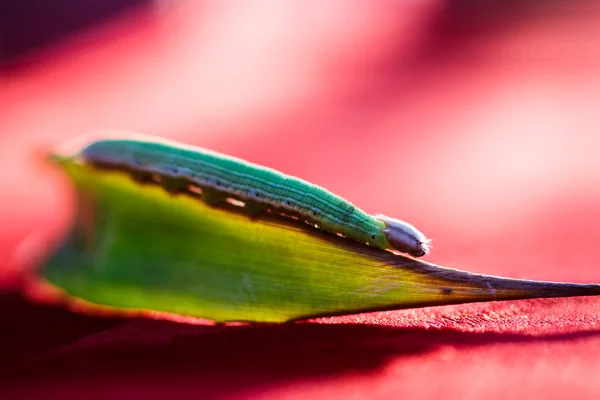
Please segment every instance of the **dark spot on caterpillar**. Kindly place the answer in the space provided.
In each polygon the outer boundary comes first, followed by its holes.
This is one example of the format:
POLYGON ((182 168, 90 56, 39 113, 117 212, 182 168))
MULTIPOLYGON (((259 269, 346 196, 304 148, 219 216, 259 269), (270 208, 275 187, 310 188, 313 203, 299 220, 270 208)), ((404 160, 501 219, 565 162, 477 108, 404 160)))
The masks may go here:
POLYGON ((183 180, 175 178, 171 178, 161 177, 160 184, 166 191, 172 194, 178 193, 187 190, 187 182, 183 180))
POLYGON ((373 239, 373 240, 377 237, 374 235, 375 234, 371 235, 371 239, 373 239))
POLYGON ((134 181, 141 183, 147 183, 152 182, 152 178, 151 174, 139 171, 131 171, 131 175, 134 181))
POLYGON ((453 291, 453 289, 449 287, 445 287, 441 288, 441 293, 447 295, 451 294, 453 291))
POLYGON ((222 183, 218 180, 215 181, 216 186, 220 186, 221 184, 222 183))

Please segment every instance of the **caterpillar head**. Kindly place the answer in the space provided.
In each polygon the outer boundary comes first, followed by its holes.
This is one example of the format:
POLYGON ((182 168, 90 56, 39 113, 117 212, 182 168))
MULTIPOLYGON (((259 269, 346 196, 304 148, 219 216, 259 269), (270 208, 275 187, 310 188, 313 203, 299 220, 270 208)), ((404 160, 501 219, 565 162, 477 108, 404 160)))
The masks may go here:
POLYGON ((410 255, 414 257, 420 257, 429 253, 431 246, 431 240, 425 237, 425 235, 418 230, 412 225, 406 222, 379 214, 374 217, 384 223, 386 227, 383 231, 392 247, 396 250, 410 255))

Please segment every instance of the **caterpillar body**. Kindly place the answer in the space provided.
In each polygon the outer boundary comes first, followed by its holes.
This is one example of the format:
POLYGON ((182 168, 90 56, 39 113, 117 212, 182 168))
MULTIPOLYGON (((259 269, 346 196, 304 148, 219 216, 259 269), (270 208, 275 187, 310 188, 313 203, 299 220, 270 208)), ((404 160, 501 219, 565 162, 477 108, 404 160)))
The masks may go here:
POLYGON ((141 179, 156 177, 165 189, 173 191, 200 189, 202 200, 214 206, 230 197, 244 202, 249 213, 257 213, 273 207, 293 215, 298 215, 316 225, 325 232, 340 234, 350 239, 388 250, 394 250, 420 257, 429 252, 430 240, 412 225, 400 220, 381 215, 370 215, 346 200, 321 187, 296 177, 237 158, 202 148, 151 137, 136 136, 136 138, 118 139, 111 138, 95 140, 79 150, 75 156, 83 162, 97 167, 123 170, 141 179))

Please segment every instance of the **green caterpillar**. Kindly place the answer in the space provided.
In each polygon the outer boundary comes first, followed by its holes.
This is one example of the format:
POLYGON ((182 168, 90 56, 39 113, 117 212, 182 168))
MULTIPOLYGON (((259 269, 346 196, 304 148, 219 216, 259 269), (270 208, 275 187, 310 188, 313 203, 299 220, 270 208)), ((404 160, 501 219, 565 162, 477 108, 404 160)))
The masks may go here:
POLYGON ((298 178, 287 175, 272 169, 209 150, 146 136, 139 136, 134 139, 106 139, 96 140, 79 150, 76 157, 85 163, 102 168, 114 168, 127 171, 139 179, 156 179, 168 191, 201 191, 202 200, 213 206, 229 198, 244 202, 249 213, 258 213, 271 207, 293 215, 297 215, 327 232, 342 235, 353 240, 389 250, 396 250, 419 258, 430 251, 430 240, 412 225, 399 220, 381 215, 370 215, 344 199, 318 186, 298 178))

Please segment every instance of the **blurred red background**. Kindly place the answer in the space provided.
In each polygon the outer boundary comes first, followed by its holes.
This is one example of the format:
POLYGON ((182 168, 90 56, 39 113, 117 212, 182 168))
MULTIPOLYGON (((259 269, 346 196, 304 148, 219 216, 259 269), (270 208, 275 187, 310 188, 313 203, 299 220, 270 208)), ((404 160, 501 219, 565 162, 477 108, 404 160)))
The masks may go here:
POLYGON ((434 250, 427 261, 471 271, 520 278, 576 282, 600 282, 597 241, 600 236, 600 113, 600 3, 591 1, 441 1, 307 1, 203 2, 133 1, 93 8, 88 0, 75 7, 65 0, 50 9, 39 2, 5 2, 0 31, 4 58, 0 85, 0 277, 2 281, 0 344, 0 392, 15 397, 56 395, 65 399, 122 394, 195 396, 202 398, 397 398, 401 396, 459 398, 599 398, 600 303, 594 298, 528 301, 431 308, 326 319, 284 327, 218 327, 158 321, 92 317, 26 301, 19 294, 19 271, 33 231, 56 237, 65 229, 71 211, 69 197, 58 176, 36 160, 39 150, 96 129, 127 130, 168 137, 235 155, 320 184, 371 212, 381 212, 410 221, 434 239, 434 250))

